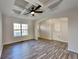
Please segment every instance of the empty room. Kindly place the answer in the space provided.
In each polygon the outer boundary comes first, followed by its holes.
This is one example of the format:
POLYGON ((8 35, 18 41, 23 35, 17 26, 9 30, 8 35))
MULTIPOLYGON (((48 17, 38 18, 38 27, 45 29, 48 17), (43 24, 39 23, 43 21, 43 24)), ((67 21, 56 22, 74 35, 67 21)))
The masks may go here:
POLYGON ((78 0, 0 0, 0 59, 78 59, 78 0))

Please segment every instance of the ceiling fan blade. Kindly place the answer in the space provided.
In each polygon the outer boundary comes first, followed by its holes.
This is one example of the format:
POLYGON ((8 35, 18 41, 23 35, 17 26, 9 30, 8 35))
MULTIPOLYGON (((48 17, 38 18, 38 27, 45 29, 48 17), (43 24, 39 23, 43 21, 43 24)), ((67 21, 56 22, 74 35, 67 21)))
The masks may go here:
POLYGON ((31 13, 25 13, 22 15, 26 15, 31 13))
POLYGON ((32 6, 31 9, 34 10, 34 6, 32 6))
POLYGON ((42 5, 38 5, 35 9, 36 10, 40 8, 41 6, 42 5))
POLYGON ((35 11, 35 13, 43 13, 43 11, 35 11))

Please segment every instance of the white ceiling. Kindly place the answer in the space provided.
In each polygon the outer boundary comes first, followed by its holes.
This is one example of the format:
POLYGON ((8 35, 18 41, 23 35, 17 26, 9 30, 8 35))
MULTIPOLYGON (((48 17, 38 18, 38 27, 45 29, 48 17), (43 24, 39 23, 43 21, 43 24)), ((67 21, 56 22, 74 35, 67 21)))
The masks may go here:
MULTIPOLYGON (((56 8, 54 9, 49 8, 51 7, 47 8, 45 7, 48 7, 50 4, 51 6, 53 2, 53 0, 51 0, 52 2, 50 2, 47 4, 46 5, 42 3, 43 2, 45 1, 43 0, 26 0, 27 1, 33 4, 36 3, 37 3, 43 6, 42 8, 46 11, 42 14, 38 14, 34 16, 29 15, 29 16, 18 15, 13 13, 12 10, 14 7, 15 0, 0 0, 0 11, 4 14, 10 16, 21 18, 26 19, 33 19, 31 20, 35 19, 39 19, 43 17, 43 16, 50 15, 50 13, 54 14, 53 13, 62 11, 68 9, 77 7, 78 1, 79 0, 64 0, 60 3, 62 4, 58 4, 60 5, 56 8), (39 1, 43 1, 41 2, 39 1)), ((46 1, 48 0, 45 0, 46 1)))

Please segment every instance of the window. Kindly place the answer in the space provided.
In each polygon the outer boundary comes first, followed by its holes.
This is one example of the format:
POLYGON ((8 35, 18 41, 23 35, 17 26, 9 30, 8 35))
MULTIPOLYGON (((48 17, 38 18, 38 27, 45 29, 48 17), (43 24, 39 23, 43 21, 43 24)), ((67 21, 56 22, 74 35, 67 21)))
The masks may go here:
POLYGON ((14 36, 21 36, 21 25, 17 23, 12 24, 14 25, 14 36))
POLYGON ((28 34, 28 24, 24 24, 14 23, 13 26, 14 32, 13 30, 14 34, 14 37, 23 36, 29 35, 28 34))
POLYGON ((26 24, 22 24, 22 36, 28 35, 28 25, 26 24))

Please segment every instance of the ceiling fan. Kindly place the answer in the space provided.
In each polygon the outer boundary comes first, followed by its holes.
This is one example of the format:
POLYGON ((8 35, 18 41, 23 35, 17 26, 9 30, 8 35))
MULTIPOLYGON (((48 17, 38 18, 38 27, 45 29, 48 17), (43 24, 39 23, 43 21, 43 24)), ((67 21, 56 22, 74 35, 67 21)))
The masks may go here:
MULTIPOLYGON (((40 10, 41 5, 36 5, 38 6, 32 5, 28 8, 25 8, 22 10, 13 9, 13 11, 17 14, 24 15, 31 14, 33 17, 35 14, 36 13, 42 13, 44 12, 40 10)), ((17 7, 18 7, 18 6, 17 5, 17 7)))
MULTIPOLYGON (((34 4, 31 4, 30 2, 27 2, 27 1, 25 2, 24 0, 17 0, 15 1, 14 8, 12 10, 14 13, 18 15, 23 15, 24 16, 25 15, 25 16, 29 14, 31 14, 33 17, 36 13, 43 13, 44 11, 40 9, 43 6, 39 5, 40 4, 34 3, 34 4), (20 1, 21 3, 19 3, 20 1), (21 1, 22 1, 22 2, 21 1), (27 2, 27 3, 26 2, 27 2)), ((57 0, 55 2, 51 2, 52 0, 50 0, 51 4, 48 4, 47 6, 46 5, 44 5, 45 7, 43 9, 47 7, 48 8, 51 10, 52 8, 56 8, 63 0, 57 0)), ((49 0, 46 0, 48 2, 49 0)), ((43 0, 40 1, 43 1, 43 0)))
POLYGON ((25 13, 24 15, 31 14, 33 17, 35 14, 36 13, 43 13, 43 11, 38 11, 39 8, 40 10, 41 5, 36 6, 32 5, 28 10, 27 8, 28 12, 29 13, 25 13))

